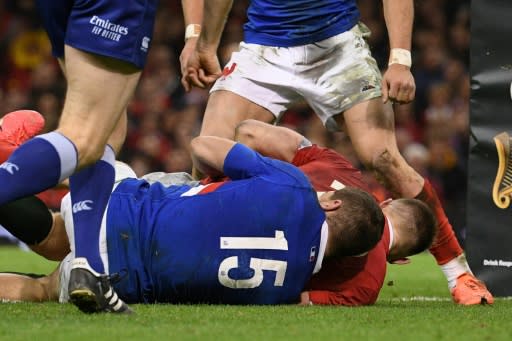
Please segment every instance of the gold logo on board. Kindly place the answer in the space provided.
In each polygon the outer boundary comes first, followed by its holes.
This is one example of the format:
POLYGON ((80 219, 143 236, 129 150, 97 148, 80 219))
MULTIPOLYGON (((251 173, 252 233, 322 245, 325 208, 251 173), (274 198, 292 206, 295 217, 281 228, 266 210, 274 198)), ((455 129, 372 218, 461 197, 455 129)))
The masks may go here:
POLYGON ((495 136, 494 139, 498 155, 499 163, 496 177, 494 182, 492 194, 495 205, 502 209, 505 209, 509 207, 511 201, 512 191, 512 168, 510 150, 511 139, 507 133, 504 132, 495 136))

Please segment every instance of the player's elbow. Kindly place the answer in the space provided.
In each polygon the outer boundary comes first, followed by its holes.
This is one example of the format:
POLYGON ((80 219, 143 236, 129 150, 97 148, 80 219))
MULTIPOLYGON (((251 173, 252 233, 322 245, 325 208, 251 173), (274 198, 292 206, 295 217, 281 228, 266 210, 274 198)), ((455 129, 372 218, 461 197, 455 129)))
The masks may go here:
POLYGON ((204 154, 205 153, 207 140, 204 136, 198 136, 194 138, 193 138, 190 143, 190 150, 193 158, 197 158, 204 154))

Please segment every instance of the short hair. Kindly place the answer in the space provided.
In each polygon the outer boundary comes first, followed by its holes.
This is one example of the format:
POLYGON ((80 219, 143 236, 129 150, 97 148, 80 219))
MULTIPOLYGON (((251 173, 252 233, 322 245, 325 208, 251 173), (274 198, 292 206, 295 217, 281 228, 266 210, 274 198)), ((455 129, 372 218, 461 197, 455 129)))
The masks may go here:
POLYGON ((364 253, 372 249, 382 237, 385 219, 381 209, 373 197, 368 193, 353 187, 347 187, 336 191, 333 195, 332 199, 338 199, 342 200, 342 204, 328 220, 329 232, 329 248, 330 246, 329 258, 333 257, 354 256, 364 253))
POLYGON ((406 256, 411 256, 424 251, 431 246, 437 233, 437 222, 435 216, 430 208, 422 200, 401 198, 392 201, 391 204, 395 205, 396 209, 400 209, 402 217, 408 224, 402 224, 405 228, 400 229, 401 237, 409 241, 409 243, 403 245, 402 253, 406 256))

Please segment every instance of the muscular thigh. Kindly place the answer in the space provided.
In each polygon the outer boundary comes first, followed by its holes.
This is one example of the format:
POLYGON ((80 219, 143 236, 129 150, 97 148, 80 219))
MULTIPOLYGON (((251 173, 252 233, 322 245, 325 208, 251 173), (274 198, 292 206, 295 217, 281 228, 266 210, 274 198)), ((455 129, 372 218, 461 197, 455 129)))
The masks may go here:
POLYGON ((295 62, 296 48, 281 48, 252 44, 241 43, 239 50, 233 53, 231 58, 224 70, 222 75, 216 82, 212 88, 202 132, 211 131, 213 126, 216 132, 222 129, 218 126, 222 124, 230 125, 225 129, 230 131, 225 137, 232 137, 234 126, 243 119, 253 118, 268 122, 277 121, 290 105, 302 97, 296 90, 296 80, 293 66, 295 62), (222 121, 215 122, 216 118, 222 121))
MULTIPOLYGON (((101 152, 105 143, 114 132, 117 126, 119 131, 125 131, 117 125, 125 122, 120 119, 125 112, 127 104, 133 94, 140 76, 140 70, 131 64, 111 58, 95 55, 71 47, 66 45, 65 71, 67 82, 67 90, 65 102, 58 130, 75 143, 81 157, 83 151, 93 147, 100 146, 101 152)), ((117 136, 116 140, 123 140, 125 136, 117 136)))
POLYGON ((273 122, 275 118, 273 114, 267 109, 241 96, 230 91, 223 90, 212 92, 209 98, 202 125, 200 134, 204 136, 209 135, 217 136, 234 139, 235 129, 238 124, 244 120, 249 119, 254 119, 269 123, 273 122))

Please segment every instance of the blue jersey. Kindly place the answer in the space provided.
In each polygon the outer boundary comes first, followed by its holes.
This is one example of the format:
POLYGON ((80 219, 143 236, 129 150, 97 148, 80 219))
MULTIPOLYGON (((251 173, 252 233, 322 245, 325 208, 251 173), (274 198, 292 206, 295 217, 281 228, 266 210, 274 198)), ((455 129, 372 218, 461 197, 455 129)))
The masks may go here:
POLYGON ((287 47, 310 44, 326 39, 349 30, 358 22, 360 15, 355 0, 252 0, 247 12, 248 21, 244 26, 244 42, 268 46, 287 47))
POLYGON ((299 169, 289 164, 264 157, 238 143, 230 151, 225 161, 224 171, 233 181, 193 187, 187 185, 166 187, 158 183, 150 185, 145 181, 136 179, 124 180, 112 194, 107 213, 107 242, 109 253, 109 272, 126 273, 126 278, 115 285, 116 292, 128 302, 211 303, 238 304, 276 304, 297 302, 301 291, 314 270, 321 263, 326 237, 325 215, 308 180, 299 169))

